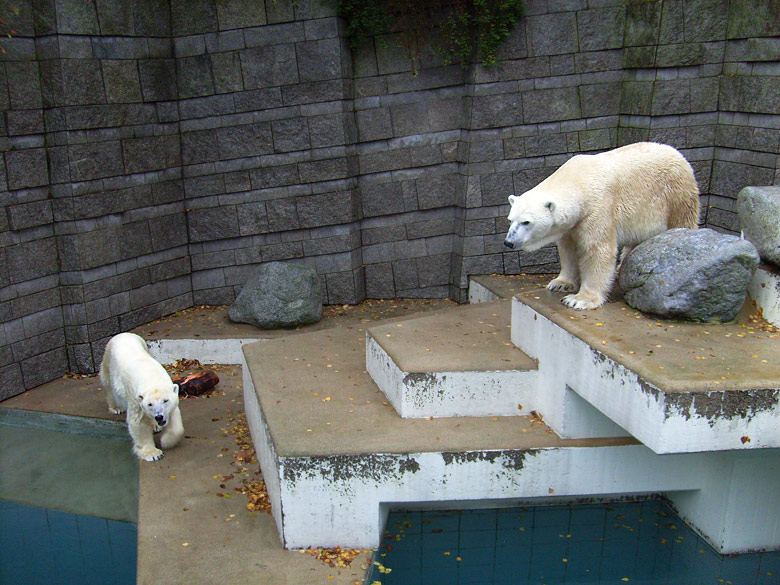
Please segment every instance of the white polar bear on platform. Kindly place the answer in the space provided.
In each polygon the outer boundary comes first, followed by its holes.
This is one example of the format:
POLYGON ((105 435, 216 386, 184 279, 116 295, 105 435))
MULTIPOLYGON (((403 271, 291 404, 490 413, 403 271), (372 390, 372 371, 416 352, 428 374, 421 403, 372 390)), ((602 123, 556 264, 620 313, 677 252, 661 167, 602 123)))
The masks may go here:
POLYGON ((106 392, 109 411, 115 414, 127 411, 127 425, 134 444, 133 450, 138 458, 148 461, 159 460, 164 453, 155 446, 153 433, 161 429, 160 446, 165 449, 175 446, 181 439, 184 433, 178 398, 178 385, 173 384, 168 373, 149 353, 146 343, 141 337, 132 333, 121 333, 109 340, 101 363, 100 380, 106 392))
POLYGON ((505 241, 506 247, 532 251, 554 242, 558 245, 561 273, 546 286, 550 290, 577 293, 564 296, 562 302, 575 309, 592 309, 600 306, 606 301, 615 277, 618 247, 622 248, 622 258, 636 245, 671 228, 697 228, 699 216, 699 190, 691 166, 679 152, 671 146, 654 143, 636 143, 598 154, 574 156, 543 182, 520 196, 510 195, 509 229, 505 241))

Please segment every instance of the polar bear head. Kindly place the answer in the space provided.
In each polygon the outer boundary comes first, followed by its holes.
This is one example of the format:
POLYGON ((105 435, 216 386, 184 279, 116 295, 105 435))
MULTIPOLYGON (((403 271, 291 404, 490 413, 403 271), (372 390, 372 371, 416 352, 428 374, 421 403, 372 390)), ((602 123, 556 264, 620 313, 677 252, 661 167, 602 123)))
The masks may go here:
POLYGON ((535 251, 559 239, 569 228, 560 213, 559 206, 552 198, 543 197, 541 193, 530 191, 521 196, 509 195, 508 199, 511 207, 508 217, 510 225, 504 244, 511 249, 519 248, 524 251, 535 251))
POLYGON ((177 384, 170 384, 166 385, 149 387, 136 393, 136 399, 141 409, 145 415, 156 422, 158 426, 163 427, 168 423, 171 414, 177 407, 179 402, 178 393, 179 388, 177 384))

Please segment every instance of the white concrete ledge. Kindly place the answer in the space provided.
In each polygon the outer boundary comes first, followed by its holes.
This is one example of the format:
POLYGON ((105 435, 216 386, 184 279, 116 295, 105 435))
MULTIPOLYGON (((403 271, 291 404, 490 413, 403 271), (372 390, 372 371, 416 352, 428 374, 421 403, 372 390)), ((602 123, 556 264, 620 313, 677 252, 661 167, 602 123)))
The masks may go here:
POLYGON ((469 304, 473 304, 496 301, 501 298, 498 294, 492 291, 481 283, 473 279, 469 279, 468 298, 469 304))
POLYGON ((763 266, 759 266, 748 288, 748 294, 755 302, 757 306, 761 311, 764 319, 776 327, 780 327, 780 275, 777 268, 771 271, 763 266))
POLYGON ((228 338, 226 339, 156 339, 146 340, 150 352, 153 357, 162 363, 172 363, 181 358, 192 359, 197 359, 204 364, 216 363, 225 364, 240 364, 244 362, 244 357, 241 349, 245 344, 263 340, 261 339, 244 339, 228 338))
POLYGON ((559 435, 569 438, 594 435, 583 433, 581 426, 584 416, 582 412, 565 412, 566 404, 559 398, 565 385, 617 425, 659 454, 731 450, 743 450, 780 447, 780 388, 757 388, 750 390, 667 392, 650 383, 628 368, 573 335, 517 298, 513 302, 512 340, 519 348, 539 361, 540 375, 540 392, 555 397, 540 407, 546 421, 559 435))
POLYGON ((366 369, 401 417, 408 418, 529 415, 536 407, 535 396, 537 392, 538 371, 533 370, 423 372, 403 372, 369 332, 366 337, 366 369))

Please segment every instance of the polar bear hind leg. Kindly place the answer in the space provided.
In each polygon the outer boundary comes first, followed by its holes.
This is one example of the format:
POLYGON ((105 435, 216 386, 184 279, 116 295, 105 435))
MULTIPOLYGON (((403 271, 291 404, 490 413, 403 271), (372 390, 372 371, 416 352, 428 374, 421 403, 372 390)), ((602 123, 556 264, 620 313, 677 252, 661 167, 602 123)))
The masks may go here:
POLYGON ((121 414, 126 411, 126 406, 120 406, 119 403, 123 402, 120 397, 119 398, 110 386, 106 390, 106 396, 108 405, 108 409, 110 413, 115 414, 121 414))
POLYGON ((106 398, 109 412, 113 414, 120 414, 126 411, 127 407, 126 401, 122 395, 115 388, 111 377, 107 360, 104 359, 100 370, 99 377, 102 385, 106 393, 106 398))

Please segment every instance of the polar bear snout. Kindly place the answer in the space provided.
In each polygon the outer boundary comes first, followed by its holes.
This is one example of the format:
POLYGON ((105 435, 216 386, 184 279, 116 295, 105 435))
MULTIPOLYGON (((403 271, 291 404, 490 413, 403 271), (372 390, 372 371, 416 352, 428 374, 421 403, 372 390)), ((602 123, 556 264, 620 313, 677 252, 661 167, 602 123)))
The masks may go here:
POLYGON ((154 417, 157 424, 161 427, 165 426, 167 423, 167 421, 164 415, 159 414, 154 417))
POLYGON ((509 239, 505 239, 504 241, 504 245, 508 248, 510 249, 514 249, 514 243, 512 243, 509 239))

